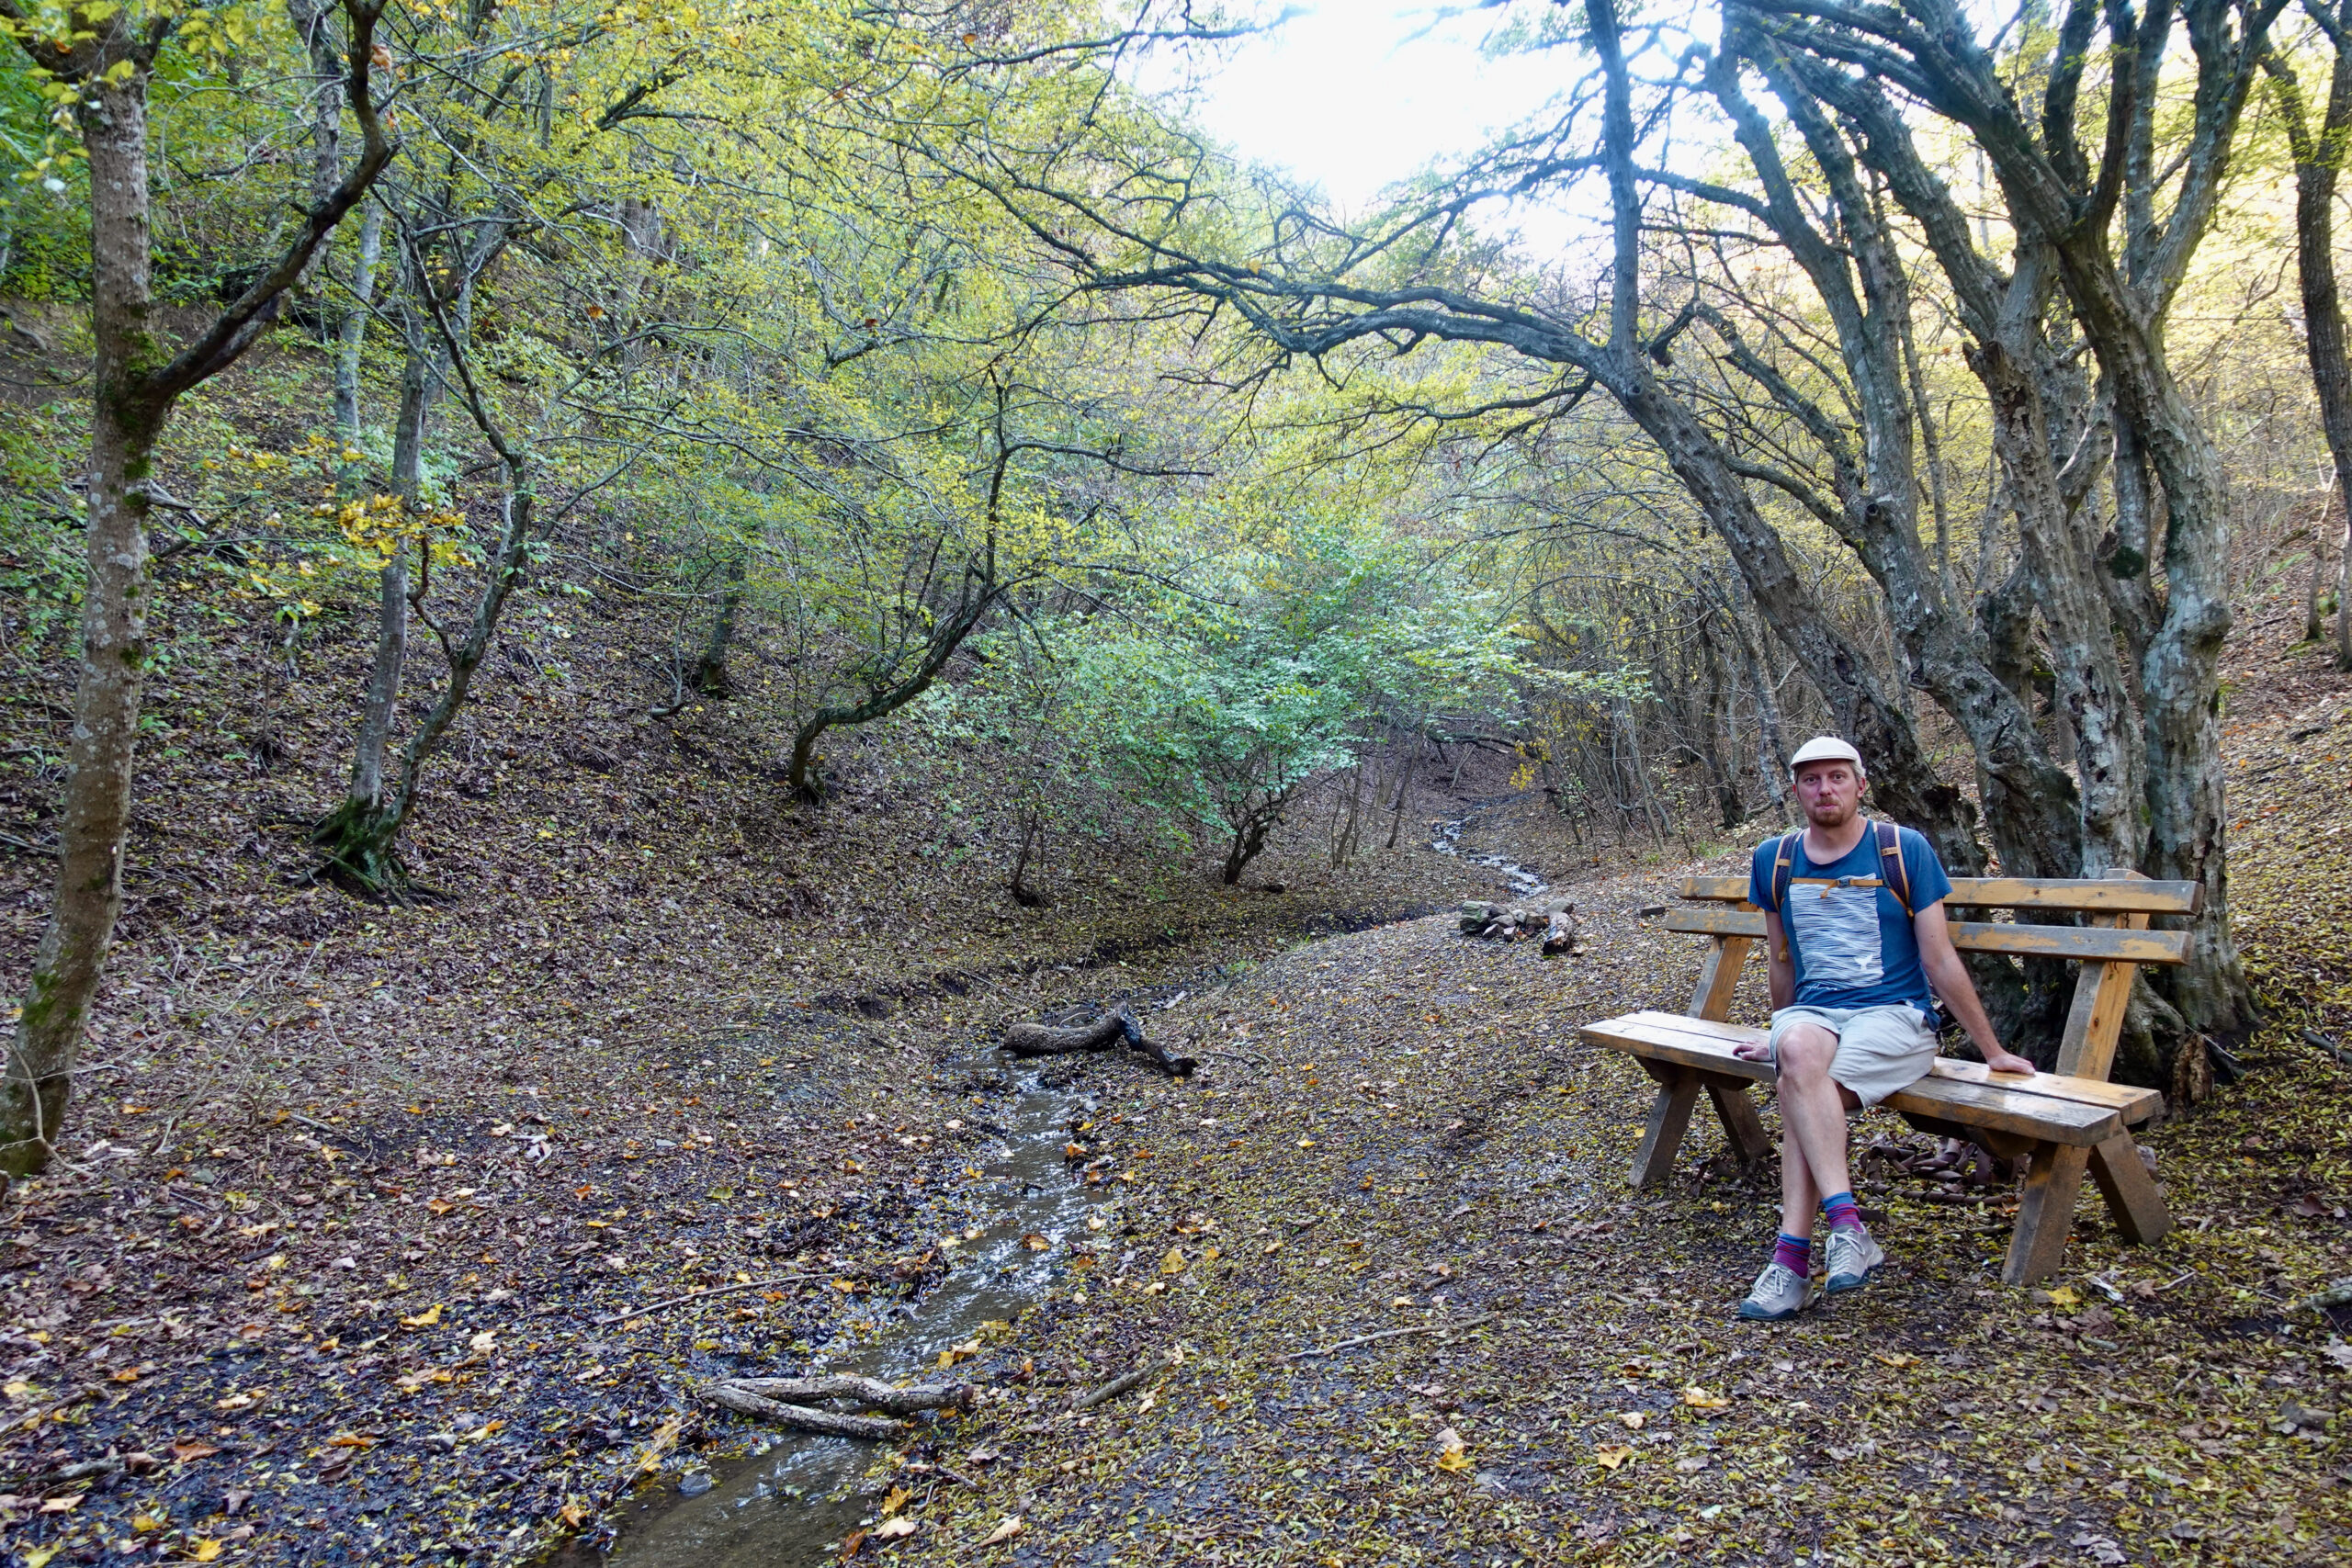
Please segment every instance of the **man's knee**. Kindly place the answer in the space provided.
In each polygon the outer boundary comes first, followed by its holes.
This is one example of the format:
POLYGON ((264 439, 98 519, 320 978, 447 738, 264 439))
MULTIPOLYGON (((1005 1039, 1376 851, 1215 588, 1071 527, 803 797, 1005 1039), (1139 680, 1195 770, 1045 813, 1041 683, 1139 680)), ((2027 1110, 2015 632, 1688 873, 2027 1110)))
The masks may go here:
POLYGON ((1818 1024, 1804 1022, 1792 1025, 1782 1032, 1777 1050, 1781 1074, 1802 1082, 1812 1082, 1826 1077, 1837 1052, 1838 1041, 1838 1034, 1818 1024))

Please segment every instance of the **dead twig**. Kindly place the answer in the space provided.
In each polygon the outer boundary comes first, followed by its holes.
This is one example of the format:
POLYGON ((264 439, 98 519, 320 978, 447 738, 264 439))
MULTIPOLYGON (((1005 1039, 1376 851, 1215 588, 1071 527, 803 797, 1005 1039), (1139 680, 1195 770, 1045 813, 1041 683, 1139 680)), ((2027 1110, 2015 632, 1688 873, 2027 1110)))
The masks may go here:
POLYGON ((1093 1408, 1135 1389, 1148 1380, 1157 1369, 1149 1364, 1145 1364, 1117 1377, 1073 1401, 1069 1408, 1072 1414, 1093 1408))
POLYGON ((743 1281, 689 1293, 652 1303, 627 1312, 593 1320, 594 1325, 602 1326, 616 1325, 674 1306, 698 1300, 725 1294, 789 1283, 811 1281, 834 1278, 831 1273, 799 1274, 760 1280, 743 1281))
POLYGON ((724 1382, 701 1385, 695 1392, 696 1399, 757 1419, 827 1435, 878 1439, 898 1437, 904 1429, 899 1422, 883 1417, 853 1416, 778 1402, 751 1393, 724 1382))
POLYGON ((790 1378, 738 1377, 722 1380, 728 1385, 756 1396, 787 1402, 825 1399, 847 1399, 896 1415, 910 1415, 921 1411, 944 1408, 969 1409, 978 1399, 978 1390, 971 1384, 897 1386, 878 1380, 849 1374, 828 1374, 790 1378))
POLYGON ((1419 1325, 1381 1331, 1340 1341, 1329 1346, 1294 1352, 1276 1359, 1283 1360, 1291 1360, 1328 1355, 1371 1343, 1403 1337, 1427 1333, 1447 1333, 1463 1331, 1492 1321, 1493 1314, 1489 1314, 1451 1324, 1419 1325))

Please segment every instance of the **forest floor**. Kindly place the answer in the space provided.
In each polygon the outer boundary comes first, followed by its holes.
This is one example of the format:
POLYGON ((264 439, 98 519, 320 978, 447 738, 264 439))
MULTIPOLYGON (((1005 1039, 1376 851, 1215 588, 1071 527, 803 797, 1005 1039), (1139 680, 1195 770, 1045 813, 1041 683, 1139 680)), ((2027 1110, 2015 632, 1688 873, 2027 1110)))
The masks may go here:
MULTIPOLYGON (((2270 1017, 2244 1050, 2246 1077, 2146 1136, 2179 1228, 2154 1247, 2122 1246, 2086 1190, 2064 1275, 2029 1292, 1997 1285, 2007 1198, 1908 1172, 1929 1143, 1879 1111, 1858 1123, 1860 1190, 1894 1263, 1870 1288, 1785 1325, 1744 1325, 1731 1315, 1775 1228, 1771 1173, 1739 1179, 1715 1136, 1698 1139, 1664 1190, 1633 1197, 1622 1184, 1652 1086, 1633 1062, 1579 1044, 1577 1022, 1687 996, 1699 952, 1637 913, 1672 892, 1667 869, 1579 886, 1589 952, 1572 964, 1463 938, 1441 917, 1339 937, 1285 954, 1188 1013, 1204 1039, 1245 1042, 1265 1065, 1186 1087, 1138 1082, 1086 1138, 1090 1157, 1125 1156, 1133 1184, 1116 1238, 985 1366, 1047 1384, 939 1429, 873 1483, 877 1506, 915 1522, 891 1544, 908 1562, 1483 1563, 2340 1563, 2352 1559, 2352 1314, 2297 1314, 2290 1303, 2352 1269, 2352 1069, 2319 1047, 2352 1043, 2352 685, 2302 653, 2256 651, 2232 726, 2238 929, 2270 1017), (1136 1364, 1155 1373, 1123 1402, 1073 1417, 1065 1393, 1136 1364)), ((1761 1017, 1752 970, 1740 1010, 1761 1017)))
MULTIPOLYGON (((456 901, 383 908, 300 883, 297 821, 334 797, 339 723, 238 660, 187 661, 157 683, 155 743, 130 876, 133 900, 65 1160, 0 1207, 0 1545, 17 1563, 524 1562, 763 1437, 685 1404, 696 1379, 792 1370, 846 1320, 936 1282, 1012 1079, 959 1066, 1015 1017, 1152 994, 1154 1035, 1223 1053, 1184 1084, 1114 1057, 1055 1069, 1096 1108, 1074 1132, 1110 1201, 1104 1230, 1054 1238, 1059 1280, 956 1371, 992 1395, 874 1457, 870 1521, 835 1549, 913 1562, 1407 1563, 1730 1562, 2335 1563, 2352 1554, 2352 1347, 2289 1303, 2352 1267, 2352 1071, 2308 1042, 2352 1037, 2352 684, 2253 638, 2232 724, 2237 927, 2271 1017, 2243 1052, 2248 1077, 2148 1137, 2181 1229, 2151 1249, 2120 1247, 2087 1201, 2064 1276, 2034 1294, 1996 1286, 2002 1195, 1949 1190, 1903 1168, 1917 1143, 1890 1118, 1865 1118, 1860 1180, 1894 1265, 1861 1294, 1776 1328, 1731 1319, 1774 1223, 1771 1177, 1736 1178, 1702 1132, 1663 1191, 1629 1197, 1621 1183, 1649 1089, 1634 1065, 1578 1044, 1579 1021, 1687 995, 1698 951, 1638 917, 1689 869, 1655 847, 1638 868, 1496 811, 1463 836, 1577 884, 1588 952, 1567 963, 1457 936, 1450 915, 1395 918, 1498 890, 1492 875, 1426 850, 1426 821, 1464 809, 1434 786, 1409 802, 1400 847, 1333 874, 1307 830, 1234 891, 1140 847, 1059 874, 1051 910, 1005 901, 996 848, 932 833, 942 814, 880 761, 852 767, 824 816, 779 807, 772 767, 724 703, 652 723, 614 681, 551 693, 522 660, 484 695, 499 721, 463 745, 417 836, 422 862, 456 901), (1085 1416, 1057 1416, 1071 1393, 1146 1362, 1153 1381, 1085 1416), (749 1280, 762 1287, 612 1322, 690 1290, 749 1280), (1316 1357, 1295 1353, 1400 1327, 1417 1330, 1316 1357)), ((44 861, 19 852, 0 891, 12 975, 40 925, 44 861)), ((10 670, 12 738, 40 755, 55 669, 10 670)), ((11 838, 37 843, 44 779, 26 766, 0 776, 11 838)), ((619 625, 587 616, 570 658, 622 661, 619 625)))

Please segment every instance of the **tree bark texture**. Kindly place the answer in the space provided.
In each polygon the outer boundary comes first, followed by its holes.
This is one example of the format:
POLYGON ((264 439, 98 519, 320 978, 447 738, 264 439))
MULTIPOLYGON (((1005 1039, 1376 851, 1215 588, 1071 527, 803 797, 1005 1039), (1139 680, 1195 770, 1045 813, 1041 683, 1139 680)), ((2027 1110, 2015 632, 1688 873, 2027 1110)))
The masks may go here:
POLYGON ((147 532, 151 453, 169 406, 142 385, 162 356, 152 326, 144 80, 132 88, 99 86, 77 114, 88 158, 96 267, 92 305, 96 365, 85 519, 88 566, 74 708, 59 826, 59 880, 51 919, 38 947, 0 1098, 0 1174, 25 1175, 46 1166, 70 1096, 70 1077, 119 912, 123 847, 149 640, 152 593, 147 532))
MULTIPOLYGON (((377 270, 380 256, 384 220, 381 206, 370 201, 363 215, 358 251, 354 265, 352 289, 355 304, 341 315, 334 362, 331 411, 337 433, 346 450, 356 449, 360 436, 359 377, 367 330, 373 302, 377 270)), ((358 491, 361 468, 356 462, 345 462, 338 472, 338 491, 345 500, 353 499, 358 491)))
MULTIPOLYGON (((2164 317, 2215 209, 2233 141, 2276 7, 2234 6, 2220 0, 2150 0, 2143 12, 2074 0, 2064 9, 2035 122, 1978 37, 1976 15, 1946 5, 1839 10, 1834 20, 1795 0, 1746 0, 1776 39, 1811 57, 1805 84, 1857 122, 1865 156, 1922 227, 1979 351, 2021 347, 2001 323, 2046 265, 2098 368, 2098 412, 2110 436, 2118 541, 2095 576, 2109 610, 2104 638, 2122 641, 2138 687, 2142 835, 2128 835, 2130 763, 2083 734, 2086 777, 2110 770, 2086 852, 2110 856, 2126 836, 2136 838, 2134 863, 2158 878, 2198 880, 2205 889, 2188 963, 2163 981, 2192 1028, 2230 1034, 2251 1025, 2251 994, 2228 927, 2218 656, 2228 629, 2225 474, 2193 402, 2174 380, 2164 345, 2164 317), (1910 126, 1880 85, 1886 81, 1970 132, 1991 164, 2019 247, 2018 276, 2006 280, 1972 244, 1965 217, 1913 147, 1910 126), (2191 43, 2196 80, 2177 155, 2161 170, 2154 153, 2155 85, 2176 10, 2191 43), (2095 161, 2081 145, 2086 101, 2104 119, 2105 148, 2095 161), (2095 58, 2108 73, 2102 93, 2086 100, 2081 77, 2095 58), (2160 604, 2148 569, 2160 558, 2165 572, 2160 604)), ((2052 550, 2050 570, 2048 619, 2070 615, 2079 564, 2052 550)), ((2020 527, 2038 530, 2026 504, 2019 504, 2020 527)), ((2098 670, 2066 672, 2104 681, 2098 670)))
POLYGON ((366 141, 359 163, 310 214, 297 237, 265 274, 175 354, 155 336, 152 291, 146 94, 155 52, 166 33, 122 10, 78 31, 62 46, 31 34, 19 40, 44 71, 79 85, 74 112, 89 164, 92 254, 93 402, 85 534, 88 558, 73 728, 59 811, 59 877, 48 923, 36 950, 0 1086, 0 1179, 41 1171, 51 1159, 70 1097, 71 1082, 120 907, 123 848, 148 649, 151 584, 147 535, 153 450, 179 396, 243 355, 345 212, 360 197, 391 154, 368 96, 368 57, 377 11, 356 2, 349 9, 353 50, 346 87, 366 141))
MULTIPOLYGON (((2291 68, 2275 53, 2267 60, 2295 161, 2299 276, 2308 357, 2335 476, 2335 491, 2347 511, 2346 539, 2352 541, 2352 363, 2333 245, 2335 201, 2344 160, 2352 150, 2352 39, 2330 37, 2331 81, 2322 123, 2314 130, 2291 68)), ((2352 547, 2347 547, 2339 573, 2336 613, 2338 668, 2352 671, 2352 613, 2344 590, 2352 567, 2352 547)), ((2325 517, 2313 529, 2313 581, 2315 587, 2324 556, 2325 517)), ((2316 592, 2310 615, 2316 619, 2316 592)))

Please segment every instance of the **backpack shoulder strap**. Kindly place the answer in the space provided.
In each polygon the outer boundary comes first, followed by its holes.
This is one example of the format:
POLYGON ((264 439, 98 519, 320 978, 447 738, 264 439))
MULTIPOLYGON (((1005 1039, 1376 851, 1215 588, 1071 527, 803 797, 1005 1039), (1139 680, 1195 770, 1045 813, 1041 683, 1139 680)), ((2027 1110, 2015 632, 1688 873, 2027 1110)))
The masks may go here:
POLYGON ((1896 898, 1906 917, 1914 915, 1907 868, 1902 851, 1900 829, 1891 821, 1874 820, 1873 827, 1881 861, 1882 876, 1889 890, 1896 898))
POLYGON ((1781 918, 1782 935, 1781 951, 1775 956, 1779 962, 1789 962, 1792 926, 1786 912, 1788 894, 1792 880, 1793 857, 1802 829, 1783 835, 1777 842, 1770 885, 1774 904, 1773 911, 1781 918))
POLYGON ((1774 904, 1774 912, 1782 914, 1785 925, 1785 908, 1787 896, 1792 874, 1792 862, 1796 845, 1802 829, 1784 834, 1777 842, 1770 885, 1774 904))

